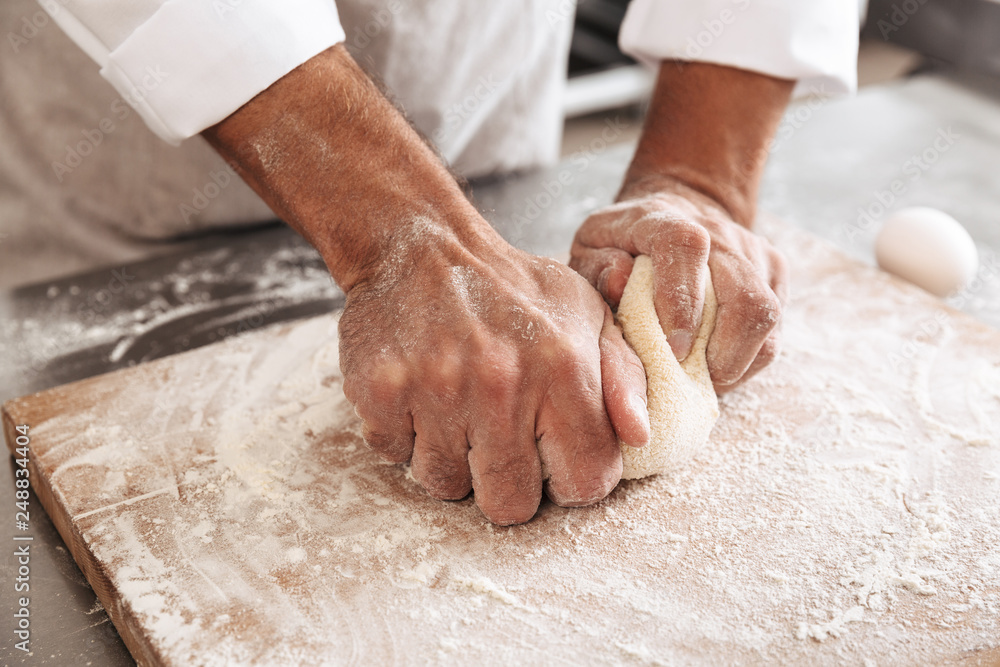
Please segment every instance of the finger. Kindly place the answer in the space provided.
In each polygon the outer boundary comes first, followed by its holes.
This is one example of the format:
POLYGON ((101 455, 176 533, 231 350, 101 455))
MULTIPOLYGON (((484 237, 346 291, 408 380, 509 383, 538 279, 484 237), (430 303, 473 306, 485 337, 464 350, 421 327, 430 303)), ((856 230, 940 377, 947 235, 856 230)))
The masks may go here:
POLYGON ((519 422, 519 418, 499 419, 495 417, 476 420, 470 429, 468 460, 476 503, 487 518, 497 525, 511 525, 526 522, 533 517, 541 501, 542 489, 542 469, 531 425, 527 422, 519 422))
POLYGON ((712 274, 718 305, 715 327, 710 338, 706 354, 710 374, 714 384, 723 387, 736 383, 747 371, 771 333, 780 321, 781 305, 777 297, 766 282, 759 277, 747 260, 734 256, 719 253, 713 263, 712 274))
POLYGON ((542 471, 534 436, 534 409, 524 408, 521 385, 513 380, 521 363, 512 350, 483 347, 477 354, 480 363, 473 371, 475 380, 470 386, 476 395, 473 404, 477 409, 465 419, 468 426, 468 461, 476 503, 491 522, 501 525, 512 525, 530 520, 537 510, 542 494, 542 471))
POLYGON ((466 433, 452 420, 444 421, 414 419, 415 436, 411 467, 412 476, 432 497, 442 500, 456 500, 466 497, 472 489, 472 477, 468 459, 469 447, 466 433))
POLYGON ((618 248, 591 248, 575 243, 569 265, 595 287, 613 308, 617 307, 632 269, 633 257, 627 252, 618 248))
POLYGON ((404 463, 410 460, 413 451, 414 437, 412 418, 405 402, 405 374, 401 365, 389 362, 376 365, 366 372, 354 372, 345 376, 343 387, 346 398, 354 406, 355 412, 362 421, 362 436, 365 444, 385 460, 395 463, 404 463))
MULTIPOLYGON (((768 243, 764 242, 760 254, 760 261, 755 262, 755 266, 761 275, 767 276, 771 288, 782 305, 787 304, 788 294, 789 270, 784 255, 774 248, 768 243)), ((780 319, 778 324, 768 335, 750 366, 738 381, 728 385, 715 385, 716 393, 724 393, 742 385, 774 361, 780 353, 781 345, 781 324, 780 319)))
POLYGON ((641 253, 636 242, 643 237, 636 235, 636 228, 656 209, 636 204, 635 202, 629 201, 614 204, 592 214, 583 224, 577 232, 575 241, 588 248, 619 248, 634 256, 641 253))
POLYGON ((406 463, 411 459, 414 443, 414 435, 410 415, 407 413, 399 418, 394 418, 386 416, 380 419, 362 418, 362 437, 366 445, 386 461, 393 463, 406 463))
POLYGON ((721 394, 730 391, 743 384, 754 376, 775 360, 780 353, 781 345, 781 341, 780 324, 771 333, 760 348, 757 355, 745 373, 736 382, 726 385, 715 385, 716 394, 721 394))
POLYGON ((787 304, 789 295, 790 272, 787 261, 782 253, 772 248, 769 253, 770 283, 772 290, 782 305, 787 304))
POLYGON ((420 371, 420 395, 413 399, 413 425, 415 433, 411 472, 415 480, 433 497, 444 500, 463 499, 472 489, 471 475, 468 462, 467 416, 462 404, 468 392, 469 384, 460 346, 453 340, 441 339, 433 342, 434 354, 426 359, 420 371))
POLYGON ((634 351, 627 345, 608 308, 600 339, 602 388, 606 410, 617 437, 628 446, 639 447, 649 444, 650 428, 646 397, 646 378, 644 368, 634 351))
POLYGON ((589 367, 582 366, 576 359, 555 371, 550 392, 543 401, 538 414, 536 429, 538 452, 548 477, 546 484, 547 495, 557 504, 565 507, 589 505, 602 499, 613 489, 620 479, 622 468, 620 447, 604 407, 599 360, 589 367))
POLYGON ((689 354, 701 322, 706 284, 709 277, 708 261, 711 244, 710 236, 704 227, 693 222, 676 220, 664 234, 662 242, 655 242, 652 247, 664 248, 663 251, 653 253, 654 285, 654 303, 662 328, 675 355, 681 362, 689 354))

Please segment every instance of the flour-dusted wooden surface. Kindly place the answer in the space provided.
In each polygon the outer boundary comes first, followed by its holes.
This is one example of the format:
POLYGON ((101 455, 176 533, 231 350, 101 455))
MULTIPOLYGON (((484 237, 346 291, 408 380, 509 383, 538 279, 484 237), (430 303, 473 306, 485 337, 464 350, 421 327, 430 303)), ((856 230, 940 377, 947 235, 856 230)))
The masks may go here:
POLYGON ((335 316, 302 321, 9 402, 3 411, 8 443, 15 423, 31 425, 32 478, 39 496, 139 663, 163 665, 512 663, 995 665, 1000 652, 1000 334, 800 233, 772 223, 766 231, 793 259, 793 298, 786 315, 783 356, 755 380, 722 400, 722 416, 704 453, 679 475, 624 483, 605 501, 591 508, 566 510, 546 504, 528 525, 501 529, 486 523, 471 499, 446 504, 427 497, 402 467, 382 463, 362 445, 355 416, 340 391, 335 316))

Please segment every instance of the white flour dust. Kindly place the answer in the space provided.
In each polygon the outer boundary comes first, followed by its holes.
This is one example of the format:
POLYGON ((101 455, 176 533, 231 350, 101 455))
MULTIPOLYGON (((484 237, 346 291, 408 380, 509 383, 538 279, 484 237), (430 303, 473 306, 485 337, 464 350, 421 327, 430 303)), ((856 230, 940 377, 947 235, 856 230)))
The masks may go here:
POLYGON ((273 664, 470 662, 499 665, 554 656, 574 664, 967 664, 986 663, 1000 648, 1000 388, 1000 335, 955 314, 896 369, 891 358, 934 312, 921 297, 899 290, 895 307, 881 297, 894 286, 874 271, 842 271, 842 260, 818 243, 785 238, 796 246, 797 269, 780 358, 750 383, 720 399, 721 415, 709 443, 690 465, 674 475, 624 482, 602 504, 566 510, 547 503, 527 525, 499 529, 485 521, 471 499, 445 503, 428 498, 402 466, 384 464, 362 446, 357 419, 340 391, 335 318, 308 320, 131 369, 127 387, 36 427, 34 440, 68 513, 122 597, 120 607, 169 664, 273 664))

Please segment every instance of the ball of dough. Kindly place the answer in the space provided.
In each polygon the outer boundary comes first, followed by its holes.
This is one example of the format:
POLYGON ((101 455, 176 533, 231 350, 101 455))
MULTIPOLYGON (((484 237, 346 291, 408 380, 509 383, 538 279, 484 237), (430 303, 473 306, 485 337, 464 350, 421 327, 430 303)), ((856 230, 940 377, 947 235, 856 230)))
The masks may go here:
POLYGON ((900 210, 888 218, 879 233, 876 242, 876 257, 880 267, 940 297, 944 297, 968 284, 973 278, 978 268, 978 254, 973 240, 961 224, 944 212, 928 207, 913 207, 900 210))
POLYGON ((644 367, 647 379, 647 401, 651 430, 651 440, 645 447, 635 448, 622 444, 623 479, 635 479, 675 469, 690 459, 706 443, 719 414, 718 401, 710 376, 706 359, 707 342, 714 326, 717 306, 710 278, 707 285, 701 326, 689 354, 682 363, 678 362, 661 327, 653 301, 653 266, 649 256, 638 256, 635 261, 616 314, 626 340, 636 352, 644 367))

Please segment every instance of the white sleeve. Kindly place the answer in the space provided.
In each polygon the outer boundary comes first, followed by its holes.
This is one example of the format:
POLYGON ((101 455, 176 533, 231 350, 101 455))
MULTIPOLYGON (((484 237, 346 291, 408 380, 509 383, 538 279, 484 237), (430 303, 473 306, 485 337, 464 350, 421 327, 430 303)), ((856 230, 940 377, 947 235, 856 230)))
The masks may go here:
POLYGON ((852 92, 856 89, 856 72, 859 35, 859 0, 631 0, 619 36, 621 50, 642 62, 652 64, 667 59, 716 63, 798 81, 797 92, 828 94, 852 92))
POLYGON ((291 70, 332 45, 345 40, 334 0, 40 0, 42 6, 65 32, 100 65, 102 74, 160 138, 175 144, 219 122, 291 70))

